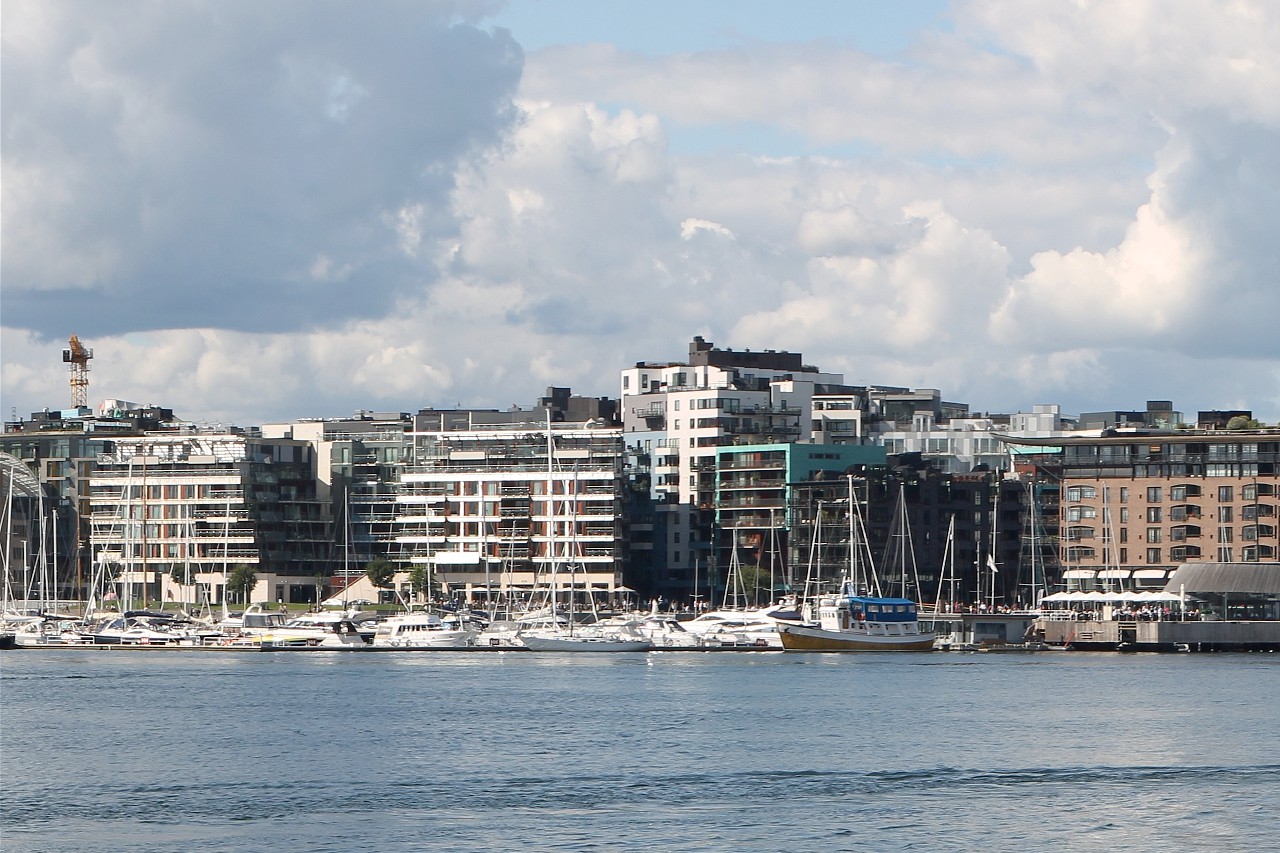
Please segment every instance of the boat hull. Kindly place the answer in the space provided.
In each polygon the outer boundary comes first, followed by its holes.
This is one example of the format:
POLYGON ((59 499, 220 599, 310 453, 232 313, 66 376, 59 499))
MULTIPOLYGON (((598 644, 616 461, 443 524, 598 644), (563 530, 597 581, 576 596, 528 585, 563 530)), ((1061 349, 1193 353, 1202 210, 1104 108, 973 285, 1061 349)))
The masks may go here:
POLYGON ((534 651, 595 653, 610 652, 644 652, 653 649, 653 644, 647 640, 628 640, 587 637, 542 637, 531 635, 521 635, 520 639, 529 650, 534 651))
POLYGON ((809 626, 783 626, 778 629, 783 649, 790 651, 838 652, 873 651, 898 651, 925 652, 933 650, 935 637, 932 633, 903 636, 877 635, 846 631, 835 631, 809 626))

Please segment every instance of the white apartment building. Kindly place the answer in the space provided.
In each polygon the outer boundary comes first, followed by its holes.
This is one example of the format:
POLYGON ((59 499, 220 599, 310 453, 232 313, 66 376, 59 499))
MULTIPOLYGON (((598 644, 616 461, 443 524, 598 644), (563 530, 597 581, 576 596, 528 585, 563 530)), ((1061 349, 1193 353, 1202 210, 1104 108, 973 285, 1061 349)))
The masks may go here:
MULTIPOLYGON (((699 560, 704 568, 710 558, 715 486, 716 449, 720 446, 814 441, 814 400, 845 402, 851 397, 840 374, 827 374, 803 363, 800 354, 767 350, 761 352, 721 350, 700 337, 693 338, 687 362, 642 362, 620 372, 620 396, 626 445, 650 455, 652 467, 652 491, 663 517, 654 532, 667 575, 676 581, 691 580, 699 560)), ((851 432, 860 433, 860 419, 841 415, 825 422, 832 430, 836 421, 859 424, 851 432)))
POLYGON ((573 590, 584 604, 588 595, 607 601, 622 591, 623 538, 622 430, 593 424, 551 423, 477 425, 467 429, 413 431, 413 459, 401 475, 396 538, 404 563, 396 581, 403 588, 424 571, 432 597, 511 601, 524 600, 552 588, 563 601, 573 590))
POLYGON ((888 421, 877 422, 870 436, 872 442, 884 446, 888 455, 918 452, 939 470, 946 473, 967 473, 984 464, 992 470, 1011 469, 1009 447, 1000 440, 1000 436, 1011 435, 1026 438, 1049 438, 1079 434, 1071 430, 1071 422, 1061 416, 1060 406, 1054 405, 1035 405, 1032 412, 995 417, 987 416, 953 417, 939 422, 931 411, 918 410, 911 417, 910 425, 888 421))

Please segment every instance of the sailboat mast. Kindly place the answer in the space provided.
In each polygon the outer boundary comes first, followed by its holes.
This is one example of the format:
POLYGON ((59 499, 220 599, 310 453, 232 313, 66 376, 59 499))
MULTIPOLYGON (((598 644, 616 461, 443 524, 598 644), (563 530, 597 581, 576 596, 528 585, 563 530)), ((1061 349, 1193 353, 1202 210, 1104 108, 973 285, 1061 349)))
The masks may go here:
POLYGON ((552 435, 551 412, 547 407, 546 412, 547 451, 547 514, 548 520, 546 552, 550 563, 550 606, 552 626, 556 626, 558 583, 555 527, 556 528, 554 490, 554 443, 552 435))

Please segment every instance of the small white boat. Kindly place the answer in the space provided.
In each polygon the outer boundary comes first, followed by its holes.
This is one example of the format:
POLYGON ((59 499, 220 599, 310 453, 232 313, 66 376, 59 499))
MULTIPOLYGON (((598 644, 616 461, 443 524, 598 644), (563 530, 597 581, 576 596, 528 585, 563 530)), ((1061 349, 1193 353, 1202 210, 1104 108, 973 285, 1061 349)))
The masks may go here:
POLYGON ((645 652, 653 649, 653 643, 643 636, 627 637, 622 632, 606 631, 592 632, 589 626, 570 632, 521 633, 520 638, 529 650, 539 652, 645 652))

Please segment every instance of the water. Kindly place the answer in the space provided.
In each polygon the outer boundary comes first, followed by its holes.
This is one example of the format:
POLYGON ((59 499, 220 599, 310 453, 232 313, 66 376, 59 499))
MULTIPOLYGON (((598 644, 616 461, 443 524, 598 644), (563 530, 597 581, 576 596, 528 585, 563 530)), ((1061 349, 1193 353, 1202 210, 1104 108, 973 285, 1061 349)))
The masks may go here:
POLYGON ((5 851, 461 851, 700 851, 1261 850, 1273 845, 1280 829, 1279 655, 951 654, 914 655, 666 654, 632 655, 131 652, 21 650, 0 656, 1 848, 5 851))

